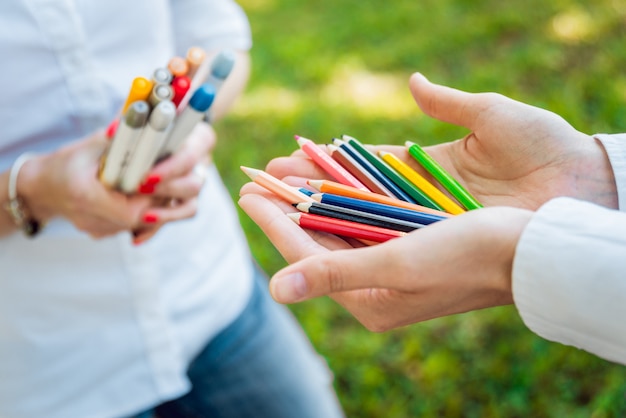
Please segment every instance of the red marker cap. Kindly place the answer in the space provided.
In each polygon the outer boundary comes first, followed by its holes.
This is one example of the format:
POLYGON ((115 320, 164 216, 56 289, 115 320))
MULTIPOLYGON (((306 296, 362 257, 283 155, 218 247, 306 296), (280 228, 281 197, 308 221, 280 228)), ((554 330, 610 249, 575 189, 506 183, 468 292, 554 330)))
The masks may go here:
POLYGON ((186 94, 190 87, 191 81, 189 77, 184 75, 182 76, 178 76, 174 78, 171 84, 174 94, 172 100, 173 103, 178 107, 181 101, 186 94))

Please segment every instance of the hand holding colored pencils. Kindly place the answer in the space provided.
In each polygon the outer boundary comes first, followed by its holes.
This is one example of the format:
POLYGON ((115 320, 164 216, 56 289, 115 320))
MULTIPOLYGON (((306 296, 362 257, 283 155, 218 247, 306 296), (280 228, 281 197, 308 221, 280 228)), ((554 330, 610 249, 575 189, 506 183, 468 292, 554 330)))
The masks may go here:
POLYGON ((367 242, 382 242, 405 234, 414 230, 465 212, 464 206, 468 209, 479 208, 480 204, 432 159, 428 160, 420 154, 419 163, 427 162, 429 172, 437 166, 437 175, 433 175, 454 198, 450 198, 408 165, 391 153, 385 152, 373 153, 356 139, 345 135, 326 147, 327 151, 309 139, 296 135, 296 140, 301 149, 333 180, 321 179, 309 179, 307 183, 313 190, 299 190, 260 170, 244 167, 240 167, 253 181, 295 207, 299 212, 287 215, 302 228, 332 233, 344 237, 355 238, 367 242))

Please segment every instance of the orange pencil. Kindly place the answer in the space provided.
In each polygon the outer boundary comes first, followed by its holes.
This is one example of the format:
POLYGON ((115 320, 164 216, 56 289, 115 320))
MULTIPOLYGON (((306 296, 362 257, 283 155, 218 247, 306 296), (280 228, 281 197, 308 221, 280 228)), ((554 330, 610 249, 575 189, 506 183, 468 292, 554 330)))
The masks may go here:
POLYGON ((313 199, 298 190, 294 187, 287 184, 265 172, 257 169, 241 166, 242 171, 249 176, 251 180, 277 195, 286 201, 292 204, 297 204, 303 202, 312 202, 313 199))
POLYGON ((332 181, 324 180, 308 180, 307 182, 309 185, 323 193, 333 194, 379 203, 390 205, 398 207, 441 216, 450 217, 449 213, 429 208, 419 205, 407 202, 394 198, 371 192, 367 192, 332 181))
POLYGON ((428 196, 446 211, 452 214, 460 214, 465 212, 465 210, 443 193, 407 164, 405 163, 395 155, 391 153, 379 150, 378 155, 394 169, 428 196))
POLYGON ((296 135, 295 138, 300 147, 312 160, 337 181, 343 184, 349 185, 356 188, 368 191, 367 187, 342 166, 329 155, 320 149, 312 140, 296 135))

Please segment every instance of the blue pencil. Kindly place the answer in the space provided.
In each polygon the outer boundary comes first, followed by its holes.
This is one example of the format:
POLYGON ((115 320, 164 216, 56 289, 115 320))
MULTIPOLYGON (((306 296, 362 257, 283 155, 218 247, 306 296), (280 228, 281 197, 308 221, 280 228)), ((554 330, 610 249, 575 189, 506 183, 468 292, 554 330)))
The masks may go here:
POLYGON ((318 202, 327 204, 356 210, 403 220, 420 224, 427 225, 442 220, 447 219, 447 217, 421 212, 384 204, 373 202, 337 195, 325 193, 312 194, 311 198, 318 202))
POLYGON ((334 139, 333 144, 344 150, 362 167, 367 171, 389 190, 394 196, 401 200, 412 203, 417 204, 417 201, 404 191, 367 160, 345 141, 338 139, 334 139))

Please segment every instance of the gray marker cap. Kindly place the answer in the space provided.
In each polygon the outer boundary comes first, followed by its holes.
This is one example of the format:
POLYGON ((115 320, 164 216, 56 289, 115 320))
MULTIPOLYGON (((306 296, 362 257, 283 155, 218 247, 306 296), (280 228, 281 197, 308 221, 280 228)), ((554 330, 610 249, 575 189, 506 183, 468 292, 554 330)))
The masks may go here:
POLYGON ((164 100, 159 103, 152 111, 149 119, 149 123, 152 128, 157 131, 163 131, 169 127, 174 118, 176 114, 176 107, 172 102, 168 100, 164 100))
POLYGON ((166 68, 157 68, 154 72, 152 78, 155 84, 170 84, 173 78, 173 76, 171 72, 166 68))
POLYGON ((150 111, 150 107, 147 102, 143 101, 135 101, 130 105, 125 114, 124 117, 126 125, 132 128, 138 128, 144 126, 148 118, 150 111))
POLYGON ((223 80, 227 78, 231 71, 234 66, 235 61, 236 57, 235 53, 231 50, 222 50, 213 60, 211 66, 211 75, 216 78, 223 80))

